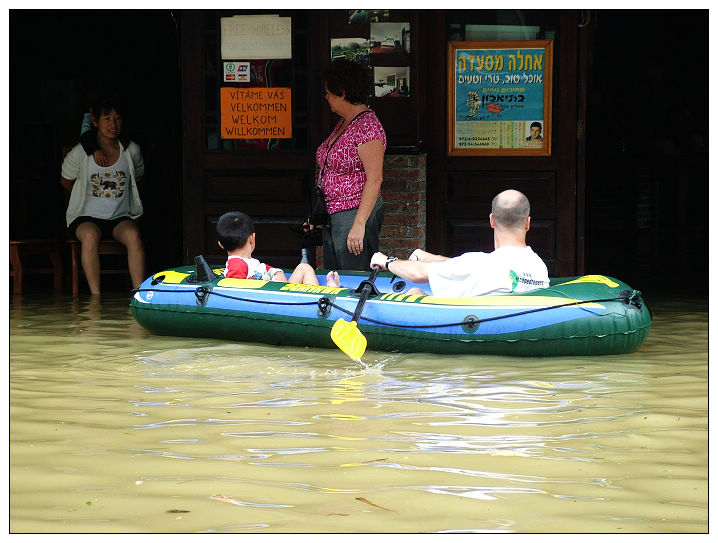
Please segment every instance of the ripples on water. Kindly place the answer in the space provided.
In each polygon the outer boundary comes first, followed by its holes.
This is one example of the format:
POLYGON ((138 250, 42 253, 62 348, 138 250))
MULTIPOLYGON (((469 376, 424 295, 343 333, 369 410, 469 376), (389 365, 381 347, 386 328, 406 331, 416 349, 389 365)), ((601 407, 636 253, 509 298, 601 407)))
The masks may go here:
POLYGON ((17 532, 574 532, 706 532, 708 524, 707 371, 707 305, 655 304, 652 333, 638 353, 623 356, 537 359, 367 352, 360 367, 338 351, 232 343, 210 340, 150 336, 132 320, 125 297, 32 299, 15 298, 10 308, 10 530, 17 532))

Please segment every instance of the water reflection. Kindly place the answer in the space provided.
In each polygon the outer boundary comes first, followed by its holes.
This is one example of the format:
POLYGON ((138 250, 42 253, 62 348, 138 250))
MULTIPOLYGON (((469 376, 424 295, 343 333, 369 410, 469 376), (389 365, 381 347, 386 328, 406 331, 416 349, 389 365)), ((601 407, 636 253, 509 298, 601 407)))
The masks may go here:
POLYGON ((655 308, 652 334, 637 354, 608 357, 537 359, 481 356, 448 356, 368 352, 362 368, 337 351, 151 336, 132 320, 126 298, 103 297, 14 299, 10 308, 11 530, 41 532, 613 532, 705 532, 707 528, 707 309, 695 313, 695 306, 655 308))

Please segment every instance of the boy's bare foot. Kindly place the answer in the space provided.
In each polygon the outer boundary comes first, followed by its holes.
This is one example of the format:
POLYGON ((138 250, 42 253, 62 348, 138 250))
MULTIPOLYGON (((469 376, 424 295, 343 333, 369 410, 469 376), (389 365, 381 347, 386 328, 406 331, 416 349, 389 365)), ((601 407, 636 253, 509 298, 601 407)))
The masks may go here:
POLYGON ((336 271, 332 271, 327 274, 326 278, 326 282, 327 286, 336 287, 340 287, 340 279, 339 275, 336 271))

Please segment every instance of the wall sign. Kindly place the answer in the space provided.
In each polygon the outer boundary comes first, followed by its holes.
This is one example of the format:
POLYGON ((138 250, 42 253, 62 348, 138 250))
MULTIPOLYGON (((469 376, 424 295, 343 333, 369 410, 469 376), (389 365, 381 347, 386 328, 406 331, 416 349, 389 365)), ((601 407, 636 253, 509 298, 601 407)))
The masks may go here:
POLYGON ((231 17, 221 17, 221 53, 222 59, 276 59, 291 58, 291 17, 280 17, 276 15, 238 15, 231 17))
POLYGON ((221 139, 247 139, 292 138, 291 97, 291 89, 279 87, 264 88, 260 87, 247 88, 231 87, 222 87, 220 91, 221 115, 221 139))
POLYGON ((508 155, 551 156, 552 39, 526 41, 450 42, 448 50, 448 154, 453 156, 470 155, 508 155))

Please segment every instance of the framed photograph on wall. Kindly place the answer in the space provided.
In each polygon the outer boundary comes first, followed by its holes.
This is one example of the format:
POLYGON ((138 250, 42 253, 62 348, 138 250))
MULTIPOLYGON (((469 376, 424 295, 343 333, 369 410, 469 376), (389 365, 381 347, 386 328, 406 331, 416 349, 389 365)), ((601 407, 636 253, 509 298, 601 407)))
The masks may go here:
POLYGON ((496 156, 551 156, 552 80, 553 40, 532 40, 528 41, 494 41, 448 42, 448 155, 455 156, 491 155, 496 156))
POLYGON ((385 97, 389 98, 406 97, 410 96, 409 81, 410 66, 381 67, 377 66, 373 68, 374 80, 374 95, 378 98, 385 97))
POLYGON ((410 22, 381 22, 370 24, 370 41, 371 53, 381 55, 380 54, 401 52, 410 53, 410 22))
POLYGON ((369 65, 369 40, 361 37, 353 38, 331 38, 331 59, 332 61, 338 58, 346 58, 352 61, 358 62, 364 65, 369 65))

